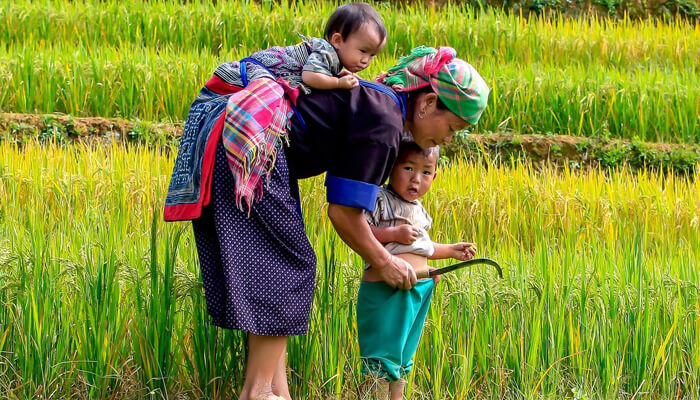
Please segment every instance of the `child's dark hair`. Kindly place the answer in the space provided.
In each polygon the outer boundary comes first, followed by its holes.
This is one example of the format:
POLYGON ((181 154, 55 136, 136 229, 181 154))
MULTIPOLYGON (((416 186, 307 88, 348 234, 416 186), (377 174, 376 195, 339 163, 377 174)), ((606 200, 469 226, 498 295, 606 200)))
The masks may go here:
POLYGON ((327 41, 330 41, 331 37, 335 33, 340 33, 344 40, 351 34, 358 30, 365 23, 371 23, 375 25, 381 41, 385 40, 387 36, 387 30, 381 17, 375 9, 368 3, 350 3, 338 7, 333 13, 328 20, 325 27, 324 36, 327 41))
POLYGON ((430 157, 431 155, 435 154, 436 161, 439 160, 439 146, 434 146, 426 149, 422 149, 418 144, 413 141, 402 141, 399 146, 398 158, 402 157, 403 153, 412 152, 419 153, 426 157, 430 157))

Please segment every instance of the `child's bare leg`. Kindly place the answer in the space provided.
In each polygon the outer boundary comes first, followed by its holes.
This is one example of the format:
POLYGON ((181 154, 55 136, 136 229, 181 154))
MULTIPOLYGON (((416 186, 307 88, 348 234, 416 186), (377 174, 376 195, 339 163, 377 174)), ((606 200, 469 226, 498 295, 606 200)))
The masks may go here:
POLYGON ((360 395, 359 400, 387 400, 389 393, 389 382, 385 379, 379 377, 375 375, 369 375, 365 380, 360 386, 360 395))
POLYGON ((406 383, 406 380, 400 380, 394 381, 389 383, 390 400, 402 400, 406 383))

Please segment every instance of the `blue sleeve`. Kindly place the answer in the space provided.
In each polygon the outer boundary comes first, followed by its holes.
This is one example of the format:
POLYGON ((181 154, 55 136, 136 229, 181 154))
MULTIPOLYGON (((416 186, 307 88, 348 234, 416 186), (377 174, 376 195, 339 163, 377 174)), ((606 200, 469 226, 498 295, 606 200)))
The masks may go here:
POLYGON ((374 210, 375 203, 380 185, 384 183, 393 164, 396 154, 396 149, 383 143, 378 143, 371 140, 345 142, 342 150, 335 152, 331 165, 327 172, 326 184, 327 188, 327 201, 331 203, 360 208, 370 211, 374 210))
POLYGON ((327 201, 330 203, 364 209, 370 212, 374 211, 377 195, 379 188, 377 185, 355 180, 335 176, 327 175, 325 183, 327 190, 327 201))

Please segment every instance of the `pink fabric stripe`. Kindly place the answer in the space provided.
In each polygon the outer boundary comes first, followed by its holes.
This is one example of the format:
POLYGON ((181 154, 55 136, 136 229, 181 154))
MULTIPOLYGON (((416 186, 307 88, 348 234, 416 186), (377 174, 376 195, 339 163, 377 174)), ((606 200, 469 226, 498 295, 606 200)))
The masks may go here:
POLYGON ((226 110, 226 120, 222 135, 224 147, 227 151, 227 159, 236 181, 236 202, 241 209, 244 200, 250 209, 254 201, 262 195, 263 183, 274 165, 277 150, 275 145, 281 137, 286 137, 287 116, 290 109, 290 104, 288 99, 284 97, 284 89, 276 82, 269 79, 260 79, 249 83, 246 88, 229 99, 226 110))

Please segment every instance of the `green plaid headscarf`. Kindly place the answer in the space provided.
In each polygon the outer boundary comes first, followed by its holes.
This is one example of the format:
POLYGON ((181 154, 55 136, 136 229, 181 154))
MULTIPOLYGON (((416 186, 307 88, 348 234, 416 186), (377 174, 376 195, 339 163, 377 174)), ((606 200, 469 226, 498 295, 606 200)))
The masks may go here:
POLYGON ((460 59, 456 58, 456 51, 450 47, 441 47, 437 49, 431 47, 421 46, 412 50, 410 55, 401 58, 397 65, 388 70, 387 75, 379 79, 380 82, 392 87, 395 91, 406 92, 415 90, 429 85, 447 107, 451 111, 469 123, 476 124, 486 107, 490 90, 484 80, 471 65, 460 59))

